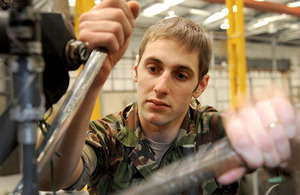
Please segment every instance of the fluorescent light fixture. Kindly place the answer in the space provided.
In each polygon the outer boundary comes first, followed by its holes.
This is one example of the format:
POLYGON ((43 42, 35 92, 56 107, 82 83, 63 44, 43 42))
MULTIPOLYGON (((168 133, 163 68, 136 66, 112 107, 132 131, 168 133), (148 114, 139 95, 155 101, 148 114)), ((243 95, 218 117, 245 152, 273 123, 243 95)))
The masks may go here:
POLYGON ((289 27, 291 30, 299 30, 300 28, 300 23, 298 24, 290 24, 289 27))
POLYGON ((211 14, 210 12, 198 9, 195 9, 193 8, 189 10, 189 13, 197 15, 208 16, 211 14))
POLYGON ((221 11, 221 12, 225 17, 229 12, 228 8, 223 8, 221 11))
POLYGON ((277 21, 287 21, 292 19, 293 17, 286 14, 282 14, 280 15, 276 15, 268 17, 261 19, 259 19, 257 23, 254 24, 249 27, 249 29, 253 29, 261 27, 277 21))
POLYGON ((236 13, 237 11, 237 5, 234 5, 233 8, 233 12, 236 13))
POLYGON ((147 8, 142 12, 147 16, 153 16, 166 10, 170 7, 169 6, 165 4, 161 3, 156 3, 158 4, 154 4, 154 5, 147 8))
POLYGON ((265 0, 255 0, 253 1, 263 2, 265 0))
POLYGON ((172 10, 168 12, 169 17, 170 16, 174 16, 175 15, 175 11, 173 10, 172 10))
POLYGON ((229 29, 230 25, 229 26, 229 21, 226 17, 226 19, 224 19, 224 21, 220 26, 220 28, 224 30, 229 29))
POLYGON ((97 5, 101 3, 101 0, 95 0, 94 3, 95 1, 95 5, 97 5))
POLYGON ((169 6, 173 6, 183 2, 184 1, 186 0, 164 0, 164 4, 168 5, 169 6))
MULTIPOLYGON (((224 8, 220 11, 224 14, 227 15, 229 12, 228 8, 224 8)), ((233 13, 236 13, 237 11, 237 5, 233 5, 232 8, 233 13)))
POLYGON ((220 28, 224 30, 229 29, 230 25, 228 23, 224 23, 220 25, 220 28))
POLYGON ((258 22, 253 25, 253 28, 258 28, 266 25, 270 23, 269 22, 268 20, 262 20, 258 22))
POLYGON ((170 10, 168 13, 168 16, 165 17, 165 19, 171 19, 169 18, 177 17, 177 15, 176 15, 174 10, 170 10))
POLYGON ((207 18, 205 19, 204 24, 209 24, 217 21, 224 18, 226 15, 227 14, 223 11, 224 12, 220 11, 222 12, 217 12, 213 14, 207 18))
POLYGON ((300 7, 300 1, 295 1, 297 2, 288 3, 287 6, 290 7, 300 7))
POLYGON ((76 1, 77 0, 68 0, 69 6, 71 7, 75 7, 76 1))

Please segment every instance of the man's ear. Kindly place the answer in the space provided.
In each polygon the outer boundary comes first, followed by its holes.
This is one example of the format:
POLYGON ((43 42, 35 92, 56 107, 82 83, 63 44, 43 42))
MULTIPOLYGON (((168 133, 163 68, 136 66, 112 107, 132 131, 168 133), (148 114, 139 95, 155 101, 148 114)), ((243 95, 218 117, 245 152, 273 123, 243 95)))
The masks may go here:
POLYGON ((136 62, 133 68, 133 81, 136 82, 137 82, 137 70, 139 62, 139 55, 137 55, 136 58, 136 62))
POLYGON ((193 91, 193 96, 194 98, 198 98, 205 90, 208 84, 209 78, 210 80, 210 76, 211 75, 208 74, 204 75, 198 86, 194 92, 193 91))

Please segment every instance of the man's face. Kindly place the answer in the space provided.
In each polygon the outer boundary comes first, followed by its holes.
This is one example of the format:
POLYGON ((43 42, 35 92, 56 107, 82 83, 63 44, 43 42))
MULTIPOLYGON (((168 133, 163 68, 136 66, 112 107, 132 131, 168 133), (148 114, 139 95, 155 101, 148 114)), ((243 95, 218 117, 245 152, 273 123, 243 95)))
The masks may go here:
POLYGON ((153 125, 167 125, 183 119, 186 114, 192 96, 197 98, 204 90, 207 84, 209 76, 202 82, 198 85, 198 75, 199 71, 198 62, 198 54, 196 51, 188 52, 185 47, 181 45, 174 39, 159 39, 148 43, 139 64, 134 67, 134 81, 137 82, 137 98, 139 114, 141 120, 153 125), (199 87, 195 90, 197 86, 199 87))

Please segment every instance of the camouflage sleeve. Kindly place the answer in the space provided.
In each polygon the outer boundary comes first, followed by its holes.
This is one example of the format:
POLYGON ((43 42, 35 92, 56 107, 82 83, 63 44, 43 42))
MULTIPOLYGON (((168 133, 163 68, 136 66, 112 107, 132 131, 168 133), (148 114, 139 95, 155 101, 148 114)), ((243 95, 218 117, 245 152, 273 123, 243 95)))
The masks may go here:
POLYGON ((86 144, 85 143, 83 150, 81 157, 82 157, 84 165, 83 171, 81 175, 77 181, 76 182, 76 183, 64 190, 71 191, 76 190, 78 191, 84 188, 84 187, 88 182, 90 177, 94 171, 96 167, 97 158, 95 152, 92 147, 86 144))
POLYGON ((197 148, 198 148, 202 145, 212 143, 224 137, 225 135, 225 130, 224 128, 221 114, 214 109, 213 107, 205 106, 206 107, 201 107, 195 115, 195 126, 197 134, 197 148))

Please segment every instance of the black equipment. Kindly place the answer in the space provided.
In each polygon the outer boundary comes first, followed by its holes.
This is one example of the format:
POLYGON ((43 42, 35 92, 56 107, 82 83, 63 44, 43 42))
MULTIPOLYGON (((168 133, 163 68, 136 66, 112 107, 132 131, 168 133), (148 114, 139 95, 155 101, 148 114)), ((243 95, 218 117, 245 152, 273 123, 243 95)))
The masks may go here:
POLYGON ((69 85, 69 76, 68 71, 77 69, 81 64, 86 62, 89 56, 87 48, 87 44, 77 41, 71 26, 61 13, 40 13, 33 9, 31 0, 16 0, 12 3, 1 0, 0 5, 2 9, 8 11, 0 11, 0 54, 4 56, 8 65, 12 71, 13 85, 13 101, 6 109, 0 118, 1 129, 0 130, 0 166, 18 144, 21 146, 23 154, 23 165, 24 185, 22 194, 29 195, 33 195, 38 194, 38 189, 36 171, 37 167, 36 162, 36 153, 35 149, 36 139, 37 122, 42 120, 46 109, 48 109, 64 95, 69 85))

